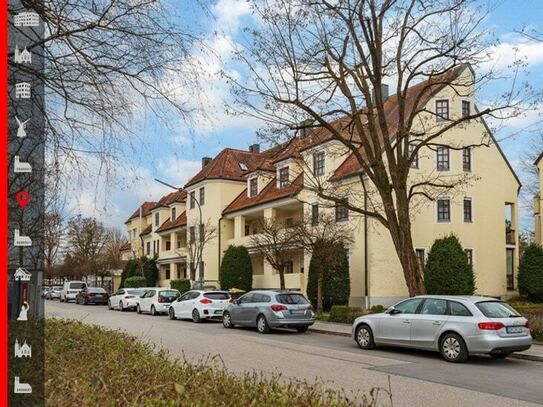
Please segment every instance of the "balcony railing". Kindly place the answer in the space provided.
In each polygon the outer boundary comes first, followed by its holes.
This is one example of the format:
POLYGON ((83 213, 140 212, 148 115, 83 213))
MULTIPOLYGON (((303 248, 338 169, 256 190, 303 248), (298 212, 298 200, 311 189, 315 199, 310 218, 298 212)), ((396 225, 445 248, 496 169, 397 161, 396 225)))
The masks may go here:
POLYGON ((506 228, 505 234, 506 240, 506 244, 509 245, 515 245, 516 243, 515 235, 515 231, 514 229, 506 228))

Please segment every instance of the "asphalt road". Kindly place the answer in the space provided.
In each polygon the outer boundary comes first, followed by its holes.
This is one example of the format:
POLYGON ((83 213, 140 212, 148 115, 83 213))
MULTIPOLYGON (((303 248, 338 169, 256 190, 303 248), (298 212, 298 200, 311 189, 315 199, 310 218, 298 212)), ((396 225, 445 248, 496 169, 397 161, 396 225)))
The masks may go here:
MULTIPOLYGON (((367 392, 374 387, 387 387, 390 378, 394 406, 520 406, 543 405, 543 363, 517 359, 495 360, 485 356, 473 357, 465 364, 453 364, 444 362, 437 353, 387 348, 362 352, 350 338, 309 332, 301 334, 284 330, 276 331, 268 335, 261 335, 250 329, 224 329, 218 321, 195 324, 190 321, 170 321, 167 316, 138 315, 134 312, 109 311, 105 306, 88 306, 46 301, 46 316, 69 318, 114 329, 118 329, 169 350, 172 355, 183 357, 193 362, 219 355, 226 368, 234 372, 257 371, 266 374, 280 373, 285 377, 293 377, 311 382, 318 381, 331 388, 342 388, 347 392, 367 392)), ((379 405, 389 406, 390 402, 383 393, 379 398, 379 405)))

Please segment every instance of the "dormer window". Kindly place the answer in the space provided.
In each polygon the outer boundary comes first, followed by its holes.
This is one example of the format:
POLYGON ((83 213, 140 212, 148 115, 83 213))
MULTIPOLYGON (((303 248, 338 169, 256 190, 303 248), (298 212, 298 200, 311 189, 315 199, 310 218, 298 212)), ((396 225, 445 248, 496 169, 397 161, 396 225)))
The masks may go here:
POLYGON ((242 171, 248 171, 248 167, 245 163, 241 162, 240 161, 239 165, 242 171))
POLYGON ((171 214, 170 218, 172 222, 173 221, 176 219, 176 209, 177 208, 173 207, 171 209, 171 214))
POLYGON ((258 193, 258 177, 257 179, 256 177, 249 180, 249 197, 253 197, 257 195, 258 193))
POLYGON ((158 227, 159 225, 160 219, 160 215, 157 211, 157 213, 155 213, 155 227, 158 227))
POLYGON ((283 188, 289 185, 289 180, 290 182, 289 175, 289 167, 287 166, 282 168, 279 171, 279 188, 283 188))

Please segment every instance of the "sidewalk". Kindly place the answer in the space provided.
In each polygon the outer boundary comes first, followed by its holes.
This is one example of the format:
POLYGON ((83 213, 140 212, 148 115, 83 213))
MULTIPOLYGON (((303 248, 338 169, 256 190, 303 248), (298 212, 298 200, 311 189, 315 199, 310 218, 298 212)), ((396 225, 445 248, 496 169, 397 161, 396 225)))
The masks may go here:
MULTIPOLYGON (((326 334, 349 337, 351 336, 351 325, 349 324, 327 322, 319 321, 315 321, 315 324, 309 328, 311 331, 326 334)), ((513 353, 510 357, 520 359, 524 359, 534 361, 543 362, 543 344, 533 344, 531 348, 526 351, 513 353)))

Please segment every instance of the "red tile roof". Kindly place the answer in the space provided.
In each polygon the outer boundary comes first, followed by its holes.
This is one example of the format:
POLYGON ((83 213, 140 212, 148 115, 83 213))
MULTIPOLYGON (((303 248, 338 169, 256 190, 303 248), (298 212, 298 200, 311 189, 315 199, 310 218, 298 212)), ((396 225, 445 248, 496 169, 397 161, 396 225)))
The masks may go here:
POLYGON ((144 202, 137 210, 124 222, 127 223, 131 220, 140 216, 140 207, 142 210, 142 216, 144 217, 150 214, 151 210, 155 207, 156 203, 157 202, 144 202))
POLYGON ((184 212, 180 215, 172 222, 171 219, 167 219, 156 231, 157 233, 180 227, 185 226, 187 225, 187 221, 186 212, 184 212))
POLYGON ((140 236, 147 235, 147 234, 151 233, 152 229, 152 225, 150 223, 140 234, 140 236))
POLYGON ((126 251, 132 250, 131 249, 131 244, 132 243, 128 242, 124 244, 120 247, 119 251, 121 252, 126 251))
POLYGON ((301 190, 303 186, 303 173, 301 173, 291 184, 283 188, 277 188, 276 176, 264 187, 264 188, 260 193, 253 197, 247 197, 247 188, 243 191, 224 209, 223 214, 231 213, 243 209, 284 198, 295 197, 301 190))
POLYGON ((185 202, 186 200, 187 193, 185 190, 181 189, 182 190, 179 190, 163 196, 160 199, 156 204, 153 209, 155 209, 161 207, 166 207, 174 203, 179 202, 185 202))

